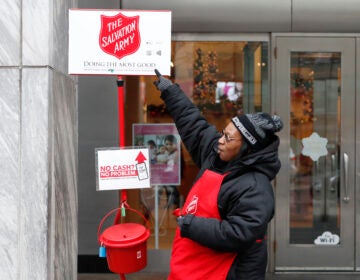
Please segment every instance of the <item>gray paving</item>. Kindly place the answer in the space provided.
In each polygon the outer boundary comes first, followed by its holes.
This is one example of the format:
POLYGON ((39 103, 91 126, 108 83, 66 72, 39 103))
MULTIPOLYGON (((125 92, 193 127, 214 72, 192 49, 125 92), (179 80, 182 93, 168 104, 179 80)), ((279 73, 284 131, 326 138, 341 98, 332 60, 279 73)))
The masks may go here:
MULTIPOLYGON (((344 273, 336 274, 322 273, 275 273, 267 274, 266 280, 360 280, 360 273, 344 273)), ((167 280, 167 273, 149 273, 139 272, 137 273, 129 274, 125 275, 126 280, 167 280)), ((109 273, 105 274, 78 274, 78 280, 120 280, 120 276, 116 274, 109 273)))
POLYGON ((322 273, 317 273, 284 273, 268 274, 266 280, 360 280, 360 273, 356 274, 352 273, 346 273, 336 274, 322 273))

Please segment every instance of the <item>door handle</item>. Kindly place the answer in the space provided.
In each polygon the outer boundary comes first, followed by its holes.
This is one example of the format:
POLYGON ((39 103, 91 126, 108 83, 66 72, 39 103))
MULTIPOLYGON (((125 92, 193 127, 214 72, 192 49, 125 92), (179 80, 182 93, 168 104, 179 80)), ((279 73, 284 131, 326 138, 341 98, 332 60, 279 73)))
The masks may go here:
POLYGON ((337 187, 338 177, 336 169, 336 158, 335 154, 332 154, 331 157, 331 174, 334 175, 330 177, 329 182, 330 188, 330 192, 334 193, 336 191, 337 187))
POLYGON ((321 192, 322 188, 322 183, 320 178, 319 177, 319 161, 316 161, 314 167, 314 174, 313 176, 314 180, 312 184, 312 186, 315 192, 321 192))
POLYGON ((348 166, 349 158, 347 154, 348 153, 344 153, 343 155, 344 163, 344 194, 343 201, 345 202, 349 202, 350 198, 349 194, 348 177, 348 166))
POLYGON ((336 191, 336 185, 338 181, 338 177, 339 176, 335 175, 331 177, 330 178, 329 180, 330 192, 333 193, 336 191))

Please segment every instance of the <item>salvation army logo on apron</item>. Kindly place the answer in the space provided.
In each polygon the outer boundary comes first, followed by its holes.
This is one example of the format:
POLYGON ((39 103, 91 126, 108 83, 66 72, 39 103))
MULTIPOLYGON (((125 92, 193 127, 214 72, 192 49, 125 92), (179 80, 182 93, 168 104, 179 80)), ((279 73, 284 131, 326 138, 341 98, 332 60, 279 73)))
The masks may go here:
POLYGON ((119 59, 136 52, 139 49, 141 40, 140 36, 139 25, 139 16, 128 17, 120 13, 114 16, 109 16, 101 15, 101 28, 99 36, 99 46, 104 52, 116 57, 119 59))
POLYGON ((186 209, 186 213, 189 214, 195 214, 197 210, 198 200, 199 200, 198 196, 194 195, 191 200, 191 201, 188 205, 186 209))

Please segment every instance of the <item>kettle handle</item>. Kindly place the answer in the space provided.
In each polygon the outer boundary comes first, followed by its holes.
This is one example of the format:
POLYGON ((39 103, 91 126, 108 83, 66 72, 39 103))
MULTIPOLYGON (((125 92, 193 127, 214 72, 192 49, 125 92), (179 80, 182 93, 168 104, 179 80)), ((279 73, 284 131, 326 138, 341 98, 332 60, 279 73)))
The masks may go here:
MULTIPOLYGON (((98 242, 99 240, 100 234, 103 224, 108 217, 116 211, 120 211, 123 209, 119 207, 114 209, 113 209, 106 214, 102 219, 99 225, 97 234, 98 238, 98 242)), ((145 222, 148 230, 150 231, 150 224, 148 220, 146 219, 144 215, 135 209, 132 208, 128 206, 126 206, 125 209, 133 212, 140 216, 145 222)))

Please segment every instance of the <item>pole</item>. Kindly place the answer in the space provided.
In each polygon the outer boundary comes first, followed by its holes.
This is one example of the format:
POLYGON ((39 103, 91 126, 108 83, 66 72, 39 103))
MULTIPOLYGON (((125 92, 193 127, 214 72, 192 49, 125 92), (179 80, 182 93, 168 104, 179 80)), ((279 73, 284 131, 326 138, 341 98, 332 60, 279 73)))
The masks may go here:
POLYGON ((154 228, 155 234, 155 249, 159 249, 159 218, 158 220, 159 215, 158 211, 159 205, 159 199, 158 194, 159 190, 158 185, 155 185, 155 230, 154 228))
MULTIPOLYGON (((119 146, 124 148, 125 144, 125 123, 124 102, 124 82, 122 78, 123 77, 119 75, 118 77, 117 75, 118 98, 118 113, 119 135, 119 146)), ((119 198, 121 211, 118 212, 115 218, 115 220, 114 224, 118 223, 121 217, 119 216, 125 216, 125 205, 127 202, 127 195, 126 190, 120 190, 119 198)))
POLYGON ((118 92, 118 112, 119 132, 119 141, 120 147, 124 147, 125 145, 125 126, 124 107, 124 80, 123 82, 122 76, 118 76, 117 80, 118 92))

